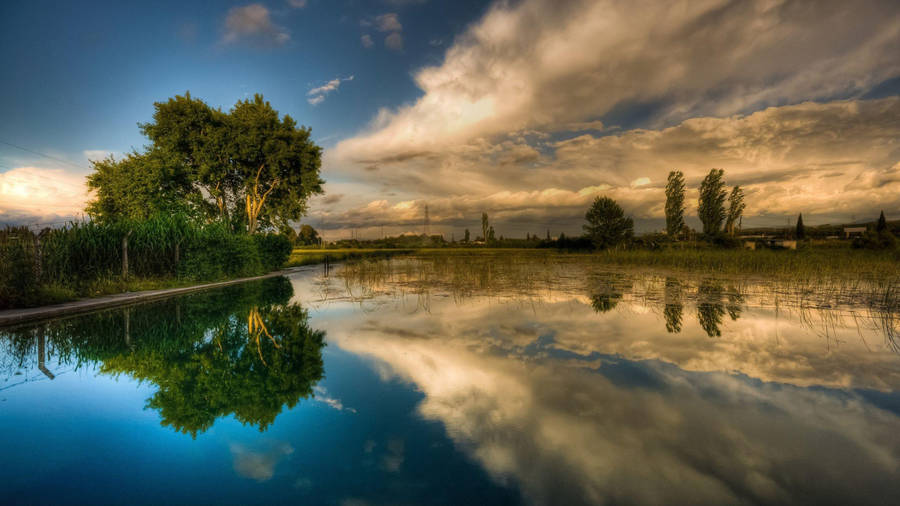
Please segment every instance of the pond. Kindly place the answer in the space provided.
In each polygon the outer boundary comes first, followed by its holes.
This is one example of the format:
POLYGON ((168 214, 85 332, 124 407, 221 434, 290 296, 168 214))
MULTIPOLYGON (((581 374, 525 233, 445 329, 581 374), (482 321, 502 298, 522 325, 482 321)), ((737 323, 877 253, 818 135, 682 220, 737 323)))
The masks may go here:
POLYGON ((813 283, 677 275, 673 273, 614 269, 578 255, 441 255, 437 254, 350 263, 325 271, 319 266, 277 278, 149 303, 0 330, 0 454, 3 460, 1 503, 251 504, 256 503, 367 504, 721 504, 746 503, 900 504, 900 316, 897 280, 813 283))

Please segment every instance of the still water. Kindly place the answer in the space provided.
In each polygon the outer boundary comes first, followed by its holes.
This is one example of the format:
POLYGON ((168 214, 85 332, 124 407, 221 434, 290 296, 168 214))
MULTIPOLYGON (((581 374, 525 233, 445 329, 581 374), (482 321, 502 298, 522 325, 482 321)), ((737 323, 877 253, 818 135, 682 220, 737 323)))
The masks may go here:
POLYGON ((900 504, 900 325, 896 281, 809 284, 678 276, 597 266, 581 256, 413 256, 340 266, 327 274, 319 267, 278 278, 131 307, 0 330, 0 503, 240 504, 271 503, 346 504, 722 504, 747 503, 900 504))

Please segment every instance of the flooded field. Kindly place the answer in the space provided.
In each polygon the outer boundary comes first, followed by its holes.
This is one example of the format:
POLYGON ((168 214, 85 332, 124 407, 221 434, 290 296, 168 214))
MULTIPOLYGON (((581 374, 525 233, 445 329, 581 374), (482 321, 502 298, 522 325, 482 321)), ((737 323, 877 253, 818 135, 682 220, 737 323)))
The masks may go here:
POLYGON ((900 501, 900 280, 793 282, 610 268, 581 255, 428 255, 355 262, 325 271, 319 266, 292 275, 158 302, 0 330, 0 449, 6 468, 0 489, 4 503, 88 502, 93 503, 534 504, 728 504, 739 503, 892 504, 900 501))

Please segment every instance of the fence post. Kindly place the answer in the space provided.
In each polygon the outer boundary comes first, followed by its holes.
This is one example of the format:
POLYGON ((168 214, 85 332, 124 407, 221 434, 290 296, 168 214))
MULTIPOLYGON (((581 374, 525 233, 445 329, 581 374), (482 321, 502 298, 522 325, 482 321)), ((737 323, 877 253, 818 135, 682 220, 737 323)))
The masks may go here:
POLYGON ((123 280, 127 280, 129 267, 128 262, 128 239, 132 232, 130 229, 123 238, 122 245, 122 274, 123 280))

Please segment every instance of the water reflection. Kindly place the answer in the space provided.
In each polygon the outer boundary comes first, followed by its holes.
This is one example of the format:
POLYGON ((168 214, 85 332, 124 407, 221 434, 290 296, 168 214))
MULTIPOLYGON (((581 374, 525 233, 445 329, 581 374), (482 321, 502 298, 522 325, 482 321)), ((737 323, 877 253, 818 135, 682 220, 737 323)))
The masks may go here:
POLYGON ((843 290, 810 293, 809 286, 609 272, 606 267, 563 260, 465 257, 424 258, 348 266, 338 273, 349 298, 363 310, 327 327, 338 347, 377 360, 385 374, 408 382, 425 395, 418 409, 423 418, 440 422, 458 446, 500 483, 515 483, 529 504, 575 504, 890 503, 900 499, 900 489, 893 478, 900 470, 900 397, 900 360, 893 347, 896 307, 873 295, 877 289, 860 285, 855 295, 843 290), (417 301, 430 300, 425 312, 417 301), (828 340, 819 332, 824 323, 828 340))
MULTIPOLYGON (((82 466, 84 446, 107 444, 105 453, 170 471, 156 480, 181 496, 153 497, 147 502, 442 504, 569 504, 900 503, 900 355, 897 348, 896 282, 818 284, 728 279, 612 269, 587 257, 550 255, 437 255, 344 265, 323 276, 320 269, 279 280, 5 332, 0 340, 0 389, 25 376, 41 385, 13 386, 0 420, 0 447, 44 476, 55 471, 43 458, 65 453, 76 455, 66 473, 82 466), (89 389, 120 397, 112 415, 91 403, 80 423, 67 424, 89 389), (76 400, 43 427, 47 409, 67 384, 76 400), (139 405, 144 398, 154 416, 143 427, 139 405), (98 378, 70 378, 71 368, 100 373, 98 378), (16 446, 20 426, 34 444, 16 446), (136 381, 153 387, 148 393, 128 391, 136 381), (57 427, 79 433, 61 438, 57 427), (247 426, 220 419, 230 415, 247 426), (315 394, 318 402, 299 402, 315 394)), ((27 472, 0 485, 0 493, 45 490, 27 472)), ((117 502, 140 495, 144 474, 132 473, 117 502)), ((97 464, 101 476, 114 465, 97 464)))
POLYGON ((45 355, 51 354, 57 363, 77 368, 95 366, 101 374, 129 378, 154 385, 158 389, 146 402, 146 407, 159 411, 162 425, 194 437, 210 428, 218 417, 232 415, 241 422, 265 430, 285 407, 291 408, 300 400, 312 395, 314 386, 323 376, 322 348, 324 344, 324 332, 311 329, 308 312, 298 304, 289 302, 294 291, 288 279, 277 278, 234 286, 218 291, 56 321, 28 329, 0 332, 0 340, 6 348, 8 376, 27 366, 36 351, 39 369, 53 379, 44 366, 45 355))

